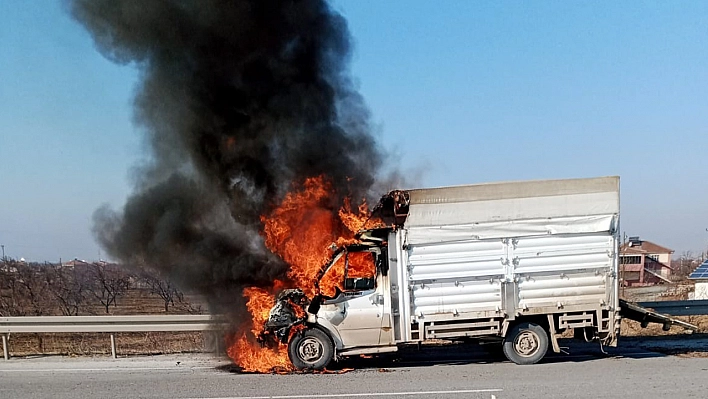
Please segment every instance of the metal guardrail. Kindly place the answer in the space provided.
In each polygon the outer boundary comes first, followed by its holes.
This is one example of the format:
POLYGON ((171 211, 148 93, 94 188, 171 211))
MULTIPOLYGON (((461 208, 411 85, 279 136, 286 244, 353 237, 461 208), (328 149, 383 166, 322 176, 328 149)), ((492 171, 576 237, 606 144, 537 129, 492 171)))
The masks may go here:
POLYGON ((639 302, 638 305, 647 308, 653 309, 655 312, 675 316, 708 315, 708 300, 686 300, 682 301, 663 301, 639 302))
MULTIPOLYGON (((41 316, 19 317, 0 317, 0 334, 2 335, 3 353, 5 360, 9 360, 9 333, 84 333, 88 332, 105 333, 110 333, 112 358, 116 358, 115 333, 126 332, 149 332, 218 331, 225 328, 225 323, 217 317, 210 315, 141 315, 137 316, 41 316)), ((686 301, 664 301, 642 302, 637 304, 643 307, 652 309, 658 313, 675 316, 708 315, 708 300, 688 300, 686 301)))
POLYGON ((0 317, 0 334, 2 334, 3 352, 5 360, 9 360, 9 333, 84 333, 89 332, 102 333, 110 333, 112 358, 116 358, 115 333, 124 332, 210 331, 217 331, 222 329, 226 326, 219 318, 209 315, 141 315, 137 316, 41 316, 19 317, 0 317))

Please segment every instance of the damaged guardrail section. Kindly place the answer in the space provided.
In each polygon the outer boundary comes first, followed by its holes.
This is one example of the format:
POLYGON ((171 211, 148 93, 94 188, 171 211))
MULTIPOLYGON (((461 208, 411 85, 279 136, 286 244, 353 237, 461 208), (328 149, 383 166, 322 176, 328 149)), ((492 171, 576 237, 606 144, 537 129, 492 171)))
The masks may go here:
MULTIPOLYGON (((674 316, 677 314, 666 312, 659 312, 656 308, 664 310, 661 306, 662 302, 649 302, 635 303, 620 299, 619 303, 620 307, 620 313, 622 317, 640 322, 642 328, 647 327, 649 323, 655 323, 662 324, 663 331, 668 331, 672 325, 680 326, 691 331, 698 331, 698 327, 694 325, 675 318, 670 316, 674 316), (653 306, 646 306, 648 305, 655 305, 653 306)), ((666 301, 669 302, 685 302, 683 301, 666 301)))
POLYGON ((687 316, 704 315, 708 314, 708 300, 684 300, 680 301, 663 301, 639 302, 638 304, 643 307, 652 309, 659 313, 675 316, 687 316))
POLYGON ((3 352, 4 357, 7 361, 10 355, 9 344, 9 334, 14 333, 110 333, 112 358, 116 357, 115 333, 126 332, 156 332, 213 331, 219 331, 225 328, 223 320, 218 317, 210 315, 139 315, 137 316, 40 316, 18 317, 0 317, 0 334, 2 334, 3 352))

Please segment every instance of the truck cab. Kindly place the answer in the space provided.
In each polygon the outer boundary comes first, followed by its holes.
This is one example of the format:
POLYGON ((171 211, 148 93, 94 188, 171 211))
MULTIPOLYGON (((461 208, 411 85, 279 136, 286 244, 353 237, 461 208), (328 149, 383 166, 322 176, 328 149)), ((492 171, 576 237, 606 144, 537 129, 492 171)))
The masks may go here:
POLYGON ((289 343, 289 354, 292 362, 298 368, 322 368, 332 359, 342 356, 393 351, 398 350, 395 345, 392 324, 391 294, 388 273, 387 242, 374 236, 385 236, 390 229, 362 232, 357 244, 344 246, 336 250, 331 259, 321 270, 317 283, 317 287, 320 293, 311 300, 307 309, 307 329, 293 338, 289 343))

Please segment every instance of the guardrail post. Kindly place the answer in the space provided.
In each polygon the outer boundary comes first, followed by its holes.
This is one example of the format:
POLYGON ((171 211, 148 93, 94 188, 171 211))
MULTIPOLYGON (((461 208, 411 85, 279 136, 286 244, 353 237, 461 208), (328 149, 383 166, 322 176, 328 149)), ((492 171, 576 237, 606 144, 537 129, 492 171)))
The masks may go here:
POLYGON ((115 336, 114 334, 110 334, 111 348, 112 358, 115 359, 116 359, 116 351, 115 336))
POLYGON ((7 334, 2 334, 3 353, 4 357, 5 360, 9 360, 9 342, 7 334))
POLYGON ((215 355, 220 356, 222 353, 222 338, 219 331, 215 331, 213 334, 214 340, 214 349, 215 355))

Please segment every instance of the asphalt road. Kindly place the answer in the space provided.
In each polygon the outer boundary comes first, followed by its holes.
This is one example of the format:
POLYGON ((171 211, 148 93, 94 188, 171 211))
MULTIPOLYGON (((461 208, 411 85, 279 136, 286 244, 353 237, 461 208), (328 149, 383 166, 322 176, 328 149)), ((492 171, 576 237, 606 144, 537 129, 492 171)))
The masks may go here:
MULTIPOLYGON (((0 361, 0 398, 26 399, 31 398, 67 399, 72 398, 279 398, 284 399, 307 398, 438 398, 445 399, 478 398, 618 398, 626 399, 671 398, 704 398, 708 396, 708 358, 666 355, 629 342, 621 350, 614 350, 609 356, 602 354, 596 346, 573 347, 571 355, 551 355, 540 364, 529 366, 517 366, 495 356, 490 357, 478 348, 460 347, 433 348, 422 352, 411 350, 395 357, 353 360, 336 366, 353 367, 357 370, 339 374, 256 375, 240 373, 226 362, 206 355, 183 355, 113 359, 101 358, 67 358, 49 357, 0 361)), ((698 340, 686 345, 707 352, 704 341, 698 340)))

